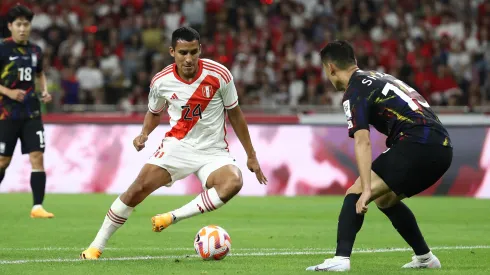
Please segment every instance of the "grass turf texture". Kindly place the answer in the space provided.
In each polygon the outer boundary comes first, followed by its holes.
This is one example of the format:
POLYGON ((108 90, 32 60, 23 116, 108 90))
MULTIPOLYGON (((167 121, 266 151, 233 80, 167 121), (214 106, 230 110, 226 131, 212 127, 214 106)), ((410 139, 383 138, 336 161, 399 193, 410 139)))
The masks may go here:
MULTIPOLYGON (((154 272, 169 274, 310 274, 304 270, 307 266, 321 263, 326 256, 332 256, 335 245, 337 220, 342 201, 342 197, 238 197, 217 211, 183 221, 159 233, 152 232, 150 219, 153 215, 174 209, 190 201, 192 197, 151 196, 136 209, 123 227, 114 235, 102 257, 103 261, 77 261, 79 254, 93 239, 109 207, 117 196, 101 195, 48 195, 45 204, 46 209, 55 213, 56 218, 49 220, 34 220, 29 217, 31 194, 0 194, 0 274, 148 274, 154 272), (196 257, 193 247, 194 236, 201 227, 211 224, 220 225, 228 231, 232 240, 232 254, 219 262, 205 262, 196 257)), ((488 215, 490 200, 435 197, 406 199, 406 204, 411 207, 429 244, 442 262, 443 270, 400 270, 401 265, 409 262, 412 253, 384 215, 371 204, 362 229, 357 238, 355 249, 360 252, 353 254, 350 274, 409 274, 433 272, 437 274, 490 274, 490 220, 488 215), (405 251, 386 251, 390 248, 401 248, 405 251)))

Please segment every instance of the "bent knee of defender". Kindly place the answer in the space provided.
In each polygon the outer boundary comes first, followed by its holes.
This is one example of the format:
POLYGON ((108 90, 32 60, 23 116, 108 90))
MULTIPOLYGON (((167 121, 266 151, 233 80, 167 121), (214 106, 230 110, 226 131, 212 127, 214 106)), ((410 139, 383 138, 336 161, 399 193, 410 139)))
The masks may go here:
POLYGON ((345 195, 354 194, 361 194, 362 192, 362 187, 361 182, 359 177, 352 186, 348 188, 345 194, 345 195))
POLYGON ((393 206, 400 201, 398 197, 392 192, 387 194, 386 194, 378 198, 374 201, 378 208, 382 209, 386 209, 391 207, 393 206))

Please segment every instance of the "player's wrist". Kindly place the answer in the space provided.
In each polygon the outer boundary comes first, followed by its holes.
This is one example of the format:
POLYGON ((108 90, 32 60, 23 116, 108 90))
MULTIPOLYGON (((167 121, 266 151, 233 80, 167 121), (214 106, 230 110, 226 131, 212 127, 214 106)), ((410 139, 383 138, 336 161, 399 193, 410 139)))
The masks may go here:
POLYGON ((10 96, 11 92, 11 89, 8 88, 3 86, 0 86, 0 94, 7 95, 5 96, 10 96))

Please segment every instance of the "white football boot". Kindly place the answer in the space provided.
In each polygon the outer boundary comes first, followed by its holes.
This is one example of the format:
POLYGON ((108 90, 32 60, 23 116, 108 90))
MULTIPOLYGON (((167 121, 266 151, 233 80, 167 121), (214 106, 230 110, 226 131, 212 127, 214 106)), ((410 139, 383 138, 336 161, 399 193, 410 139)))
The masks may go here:
POLYGON ((350 269, 350 259, 346 257, 341 257, 335 256, 337 257, 327 259, 322 263, 318 265, 314 266, 311 266, 306 269, 306 271, 349 271, 350 269))
POLYGON ((430 252, 429 251, 428 255, 418 256, 414 256, 412 257, 412 261, 404 265, 402 268, 441 268, 441 264, 438 258, 430 252))

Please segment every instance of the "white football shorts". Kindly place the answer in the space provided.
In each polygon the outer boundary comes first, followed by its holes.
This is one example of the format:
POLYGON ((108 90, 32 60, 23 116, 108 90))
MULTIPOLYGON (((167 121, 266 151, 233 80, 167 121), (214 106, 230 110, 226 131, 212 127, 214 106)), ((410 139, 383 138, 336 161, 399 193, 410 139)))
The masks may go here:
POLYGON ((164 186, 168 187, 172 186, 174 182, 184 178, 193 173, 198 177, 202 184, 203 189, 206 190, 206 185, 207 179, 211 173, 224 166, 230 164, 238 167, 235 160, 226 149, 220 149, 198 150, 189 145, 182 142, 174 138, 165 138, 158 149, 150 158, 147 162, 148 164, 152 164, 163 168, 169 172, 172 178, 171 182, 164 186))

